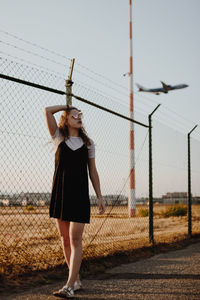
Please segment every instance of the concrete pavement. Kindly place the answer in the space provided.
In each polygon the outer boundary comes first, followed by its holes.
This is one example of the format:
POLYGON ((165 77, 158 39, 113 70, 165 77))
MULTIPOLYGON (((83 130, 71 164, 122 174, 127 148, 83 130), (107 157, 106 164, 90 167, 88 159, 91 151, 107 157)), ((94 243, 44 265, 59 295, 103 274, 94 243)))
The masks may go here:
MULTIPOLYGON (((166 299, 164 300, 173 299, 200 299, 200 243, 198 242, 180 250, 172 251, 165 253, 159 254, 147 259, 143 259, 133 263, 125 264, 119 266, 108 270, 104 273, 82 281, 84 288, 84 290, 75 293, 75 299, 91 299, 95 300, 106 299, 108 300, 115 299, 119 300, 124 299, 128 300, 131 299, 166 299)), ((52 292, 60 288, 66 281, 60 281, 54 284, 37 287, 23 293, 14 295, 6 296, 0 299, 12 300, 53 300, 60 299, 53 296, 52 292)))

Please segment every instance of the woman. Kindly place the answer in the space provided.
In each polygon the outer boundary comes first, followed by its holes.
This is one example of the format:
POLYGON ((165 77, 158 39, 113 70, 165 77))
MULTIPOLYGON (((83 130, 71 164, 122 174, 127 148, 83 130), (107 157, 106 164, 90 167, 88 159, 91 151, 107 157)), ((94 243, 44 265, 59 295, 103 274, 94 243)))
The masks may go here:
POLYGON ((90 205, 88 183, 88 169, 89 171, 89 176, 97 196, 99 212, 102 215, 105 211, 105 206, 102 199, 99 178, 95 163, 95 148, 94 143, 87 135, 82 123, 82 112, 76 108, 63 105, 46 107, 44 112, 48 129, 56 148, 55 159, 55 169, 53 179, 50 203, 49 212, 51 218, 56 218, 57 226, 61 237, 64 255, 69 269, 69 273, 67 283, 58 291, 54 292, 54 296, 74 297, 74 291, 82 287, 79 277, 79 272, 82 259, 82 237, 85 223, 90 223, 90 205), (53 113, 63 111, 60 120, 58 127, 53 113))

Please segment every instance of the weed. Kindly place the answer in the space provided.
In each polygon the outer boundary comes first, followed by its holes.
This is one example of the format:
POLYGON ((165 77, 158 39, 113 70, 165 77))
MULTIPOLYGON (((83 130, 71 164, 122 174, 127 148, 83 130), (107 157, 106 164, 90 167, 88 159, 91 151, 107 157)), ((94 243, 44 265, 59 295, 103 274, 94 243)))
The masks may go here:
POLYGON ((183 216, 187 215, 187 207, 181 204, 177 204, 177 205, 170 206, 165 209, 166 210, 161 213, 163 217, 167 217, 176 216, 176 217, 183 216))
POLYGON ((31 205, 27 205, 26 208, 26 210, 31 211, 35 210, 35 208, 31 205))
POLYGON ((141 208, 140 210, 139 208, 138 215, 138 216, 142 217, 146 217, 149 216, 149 209, 147 208, 141 208))

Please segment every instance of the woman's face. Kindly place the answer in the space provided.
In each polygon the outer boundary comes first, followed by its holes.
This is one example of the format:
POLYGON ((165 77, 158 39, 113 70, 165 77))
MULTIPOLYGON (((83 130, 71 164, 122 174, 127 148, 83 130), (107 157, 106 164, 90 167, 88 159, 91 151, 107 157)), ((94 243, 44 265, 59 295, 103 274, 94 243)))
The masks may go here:
POLYGON ((67 113, 67 125, 73 128, 75 128, 80 129, 82 126, 82 112, 78 110, 74 109, 72 109, 68 115, 67 113))

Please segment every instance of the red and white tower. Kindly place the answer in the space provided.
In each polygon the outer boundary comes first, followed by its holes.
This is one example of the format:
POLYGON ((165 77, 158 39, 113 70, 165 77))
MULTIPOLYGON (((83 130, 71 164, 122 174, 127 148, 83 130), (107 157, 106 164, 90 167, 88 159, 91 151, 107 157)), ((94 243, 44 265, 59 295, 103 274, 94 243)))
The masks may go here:
MULTIPOLYGON (((136 210, 135 186, 135 158, 134 147, 134 123, 130 121, 130 176, 129 199, 128 205, 129 215, 131 217, 135 216, 136 210)), ((134 119, 134 105, 133 84, 133 60, 132 33, 132 0, 129 0, 129 56, 130 54, 129 61, 129 80, 130 100, 130 104, 129 115, 131 119, 134 119)))

